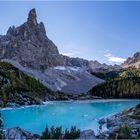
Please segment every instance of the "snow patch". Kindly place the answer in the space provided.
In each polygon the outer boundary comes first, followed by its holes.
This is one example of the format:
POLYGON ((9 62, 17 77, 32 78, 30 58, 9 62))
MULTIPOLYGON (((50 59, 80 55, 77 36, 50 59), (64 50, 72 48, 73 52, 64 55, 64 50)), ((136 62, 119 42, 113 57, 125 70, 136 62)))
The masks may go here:
POLYGON ((55 66, 57 67, 53 67, 53 69, 58 70, 65 70, 78 71, 82 69, 80 67, 76 67, 66 66, 67 67, 63 66, 55 66))
POLYGON ((61 66, 57 66, 55 67, 54 68, 54 69, 59 70, 66 70, 66 67, 61 66))
POLYGON ((66 86, 67 85, 66 82, 62 81, 61 79, 57 78, 57 83, 56 81, 55 85, 58 91, 61 91, 62 87, 66 86))
POLYGON ((80 69, 80 67, 68 67, 70 70, 75 71, 79 71, 80 69))
POLYGON ((45 86, 54 91, 61 91, 67 94, 78 94, 85 93, 93 87, 100 83, 104 82, 104 81, 90 74, 86 69, 78 67, 66 66, 59 66, 46 69, 43 73, 41 70, 30 69, 32 68, 22 66, 19 62, 12 60, 6 59, 2 60, 8 62, 12 64, 28 75, 38 80, 45 86))

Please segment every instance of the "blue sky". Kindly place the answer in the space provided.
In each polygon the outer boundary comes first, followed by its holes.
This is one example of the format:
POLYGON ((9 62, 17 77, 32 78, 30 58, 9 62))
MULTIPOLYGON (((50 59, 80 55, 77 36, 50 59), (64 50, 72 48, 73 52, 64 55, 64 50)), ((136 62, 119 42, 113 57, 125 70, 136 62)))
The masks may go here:
POLYGON ((68 55, 74 57, 79 57, 84 58, 90 60, 97 60, 102 63, 113 64, 120 63, 128 57, 133 55, 135 52, 140 51, 140 2, 110 2, 98 2, 94 1, 84 2, 73 2, 75 1, 67 2, 50 2, 46 1, 36 2, 32 1, 30 2, 26 1, 22 2, 10 2, 6 1, 4 2, 0 1, 0 34, 5 34, 9 26, 13 25, 18 26, 27 20, 27 16, 28 12, 31 8, 36 8, 38 18, 38 22, 43 21, 45 25, 46 29, 47 35, 58 47, 60 53, 68 55))

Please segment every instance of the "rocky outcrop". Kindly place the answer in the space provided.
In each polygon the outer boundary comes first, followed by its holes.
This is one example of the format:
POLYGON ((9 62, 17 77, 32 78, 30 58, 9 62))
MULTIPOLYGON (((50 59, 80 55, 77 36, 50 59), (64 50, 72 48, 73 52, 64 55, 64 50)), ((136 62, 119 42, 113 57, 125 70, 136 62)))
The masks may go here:
POLYGON ((88 139, 86 140, 93 139, 95 140, 96 138, 95 134, 93 130, 89 129, 90 130, 85 130, 80 133, 80 137, 77 139, 83 139, 85 140, 88 139))
POLYGON ((17 127, 6 129, 3 128, 4 124, 3 126, 3 119, 1 113, 0 114, 0 139, 5 140, 21 140, 25 139, 23 140, 34 139, 35 140, 40 139, 40 136, 36 134, 33 134, 29 132, 18 127, 17 127))
POLYGON ((101 64, 97 61, 90 61, 78 58, 71 58, 60 54, 56 45, 47 37, 44 25, 42 22, 38 23, 37 20, 37 15, 35 9, 32 9, 29 13, 28 15, 27 22, 18 27, 13 26, 9 28, 6 35, 4 36, 0 36, 0 59, 9 59, 14 60, 25 66, 35 69, 41 69, 41 70, 45 69, 49 67, 58 66, 75 66, 85 68, 90 70, 101 69, 99 68, 108 69, 115 69, 118 67, 109 66, 105 64, 101 64))
POLYGON ((133 66, 137 68, 140 68, 140 52, 135 53, 132 57, 130 57, 122 64, 120 65, 124 68, 127 68, 133 66))
MULTIPOLYGON (((119 113, 106 119, 106 125, 108 129, 108 131, 103 132, 99 134, 98 138, 103 139, 107 138, 110 139, 137 139, 140 135, 140 104, 137 105, 137 106, 128 110, 126 110, 121 113, 119 113)), ((101 120, 100 122, 102 122, 101 120)))
POLYGON ((4 133, 4 139, 7 140, 23 140, 24 139, 25 140, 32 139, 36 140, 40 138, 39 137, 38 135, 33 135, 33 134, 18 127, 14 127, 16 128, 11 128, 6 130, 4 133))
POLYGON ((116 68, 116 67, 105 65, 107 64, 100 64, 99 62, 95 61, 90 61, 78 58, 72 58, 59 54, 58 48, 56 46, 51 40, 47 37, 44 25, 42 22, 38 23, 37 20, 37 15, 35 9, 32 9, 29 13, 28 15, 27 22, 18 27, 14 27, 14 26, 9 28, 6 35, 0 37, 0 59, 11 59, 16 61, 25 66, 35 69, 45 69, 49 67, 58 66, 73 66, 82 67, 86 68, 90 70, 93 70, 101 68, 106 69, 112 69, 116 68))
POLYGON ((54 43, 50 40, 48 38, 46 35, 46 33, 44 25, 41 21, 41 23, 37 23, 37 17, 35 9, 32 9, 29 13, 28 17, 27 22, 26 22, 20 26, 15 28, 14 26, 9 28, 7 32, 6 36, 2 36, 0 39, 0 58, 3 59, 10 59, 15 60, 22 64, 24 66, 33 67, 31 68, 37 69, 41 69, 46 68, 49 66, 60 65, 64 63, 62 62, 61 61, 61 56, 59 56, 59 53, 57 48, 54 43))
POLYGON ((114 70, 119 68, 119 66, 109 66, 105 64, 101 64, 97 61, 90 61, 79 58, 72 58, 60 54, 57 47, 48 37, 43 23, 42 22, 38 23, 37 18, 36 9, 31 9, 33 10, 29 11, 28 17, 26 22, 20 26, 17 27, 13 26, 9 28, 6 35, 0 37, 0 60, 10 62, 14 65, 15 63, 19 63, 18 68, 24 69, 24 72, 35 78, 54 91, 59 91, 69 93, 85 93, 94 86, 101 83, 103 81, 96 77, 89 74, 94 71, 102 71, 102 72, 106 71, 114 70), (80 74, 74 70, 69 70, 68 66, 69 67, 77 67, 81 69, 80 74), (54 68, 60 66, 67 68, 64 72, 54 68), (31 73, 29 72, 31 69, 31 73))

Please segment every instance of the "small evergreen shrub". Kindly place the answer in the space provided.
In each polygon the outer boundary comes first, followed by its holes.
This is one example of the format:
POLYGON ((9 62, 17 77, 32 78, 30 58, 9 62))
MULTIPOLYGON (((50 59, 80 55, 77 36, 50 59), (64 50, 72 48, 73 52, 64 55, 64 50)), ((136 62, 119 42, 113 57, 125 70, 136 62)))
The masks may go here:
POLYGON ((70 130, 70 131, 66 129, 65 131, 64 138, 65 139, 75 139, 79 137, 80 135, 80 130, 78 128, 77 130, 75 126, 72 126, 70 130))
POLYGON ((121 139, 123 138, 124 139, 130 139, 131 136, 130 135, 132 128, 131 127, 127 125, 122 125, 124 126, 120 126, 118 130, 118 135, 119 133, 118 138, 121 139))
POLYGON ((65 131, 62 131, 62 127, 56 127, 56 128, 53 126, 49 129, 47 125, 46 128, 44 132, 42 134, 41 139, 75 139, 79 137, 80 135, 80 131, 78 128, 77 130, 75 126, 72 126, 70 130, 66 129, 65 131))

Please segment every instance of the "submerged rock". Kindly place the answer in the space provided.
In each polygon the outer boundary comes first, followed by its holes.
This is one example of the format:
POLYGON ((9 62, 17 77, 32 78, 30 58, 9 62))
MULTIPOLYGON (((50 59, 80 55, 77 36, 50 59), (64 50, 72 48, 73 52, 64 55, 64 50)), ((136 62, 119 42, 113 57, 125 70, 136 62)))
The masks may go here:
POLYGON ((98 121, 98 122, 100 125, 104 125, 106 123, 106 119, 103 118, 98 121))

